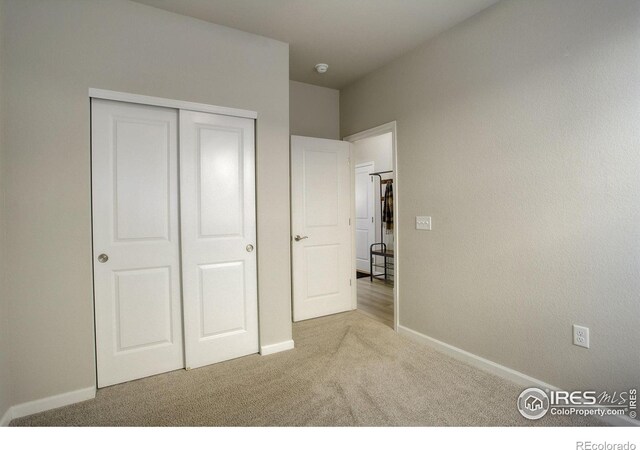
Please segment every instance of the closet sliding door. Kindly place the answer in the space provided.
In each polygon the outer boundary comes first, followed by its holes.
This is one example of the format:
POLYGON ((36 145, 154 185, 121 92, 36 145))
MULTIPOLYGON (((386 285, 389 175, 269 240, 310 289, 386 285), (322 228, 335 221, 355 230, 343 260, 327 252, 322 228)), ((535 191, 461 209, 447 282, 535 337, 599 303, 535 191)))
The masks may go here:
POLYGON ((98 388, 184 367, 182 332, 178 188, 178 111, 170 109, 104 100, 92 99, 92 180, 94 271, 98 388))
POLYGON ((186 368, 193 368, 258 352, 257 276, 255 211, 254 120, 250 119, 180 110, 180 179, 183 300, 184 308, 186 368))
POLYGON ((92 98, 92 181, 95 311, 98 388, 182 368, 193 368, 258 352, 257 280, 255 190, 255 157, 254 120, 250 119, 92 98))

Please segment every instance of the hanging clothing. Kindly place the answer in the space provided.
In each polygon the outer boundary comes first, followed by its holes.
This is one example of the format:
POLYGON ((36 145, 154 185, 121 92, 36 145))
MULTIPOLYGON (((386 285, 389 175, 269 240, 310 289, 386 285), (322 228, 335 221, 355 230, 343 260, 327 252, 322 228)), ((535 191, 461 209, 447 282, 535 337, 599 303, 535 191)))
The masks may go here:
POLYGON ((385 225, 386 233, 391 235, 393 232, 393 193, 392 182, 388 182, 386 185, 384 197, 383 217, 383 221, 385 225))

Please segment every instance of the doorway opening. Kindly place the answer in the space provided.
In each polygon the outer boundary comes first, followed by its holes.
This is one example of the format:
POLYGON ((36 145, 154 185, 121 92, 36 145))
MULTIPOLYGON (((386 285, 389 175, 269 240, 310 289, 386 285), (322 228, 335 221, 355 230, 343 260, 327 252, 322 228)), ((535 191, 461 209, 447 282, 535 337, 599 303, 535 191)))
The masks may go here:
POLYGON ((344 138, 352 144, 353 178, 353 216, 355 220, 354 235, 354 264, 356 276, 357 309, 394 329, 397 329, 398 317, 397 287, 398 281, 397 244, 397 203, 396 142, 395 123, 394 122, 344 138))

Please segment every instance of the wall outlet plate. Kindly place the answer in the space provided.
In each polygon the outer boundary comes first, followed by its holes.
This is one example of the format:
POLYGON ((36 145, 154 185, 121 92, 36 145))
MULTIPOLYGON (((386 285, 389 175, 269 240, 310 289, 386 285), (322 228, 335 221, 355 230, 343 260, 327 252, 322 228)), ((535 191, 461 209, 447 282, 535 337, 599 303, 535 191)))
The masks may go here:
POLYGON ((577 325, 573 324, 573 343, 574 345, 586 348, 590 348, 589 328, 582 326, 577 325))
POLYGON ((419 230, 426 230, 430 231, 432 229, 431 224, 431 217, 429 216, 416 216, 416 229, 419 230))

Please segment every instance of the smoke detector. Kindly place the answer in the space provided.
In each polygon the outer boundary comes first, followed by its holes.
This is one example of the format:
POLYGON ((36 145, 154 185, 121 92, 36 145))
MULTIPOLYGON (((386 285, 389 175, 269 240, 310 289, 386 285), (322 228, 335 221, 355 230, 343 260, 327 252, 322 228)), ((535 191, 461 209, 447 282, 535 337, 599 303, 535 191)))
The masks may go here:
POLYGON ((315 65, 315 69, 317 73, 322 74, 326 73, 329 67, 328 64, 322 63, 320 63, 315 65))

